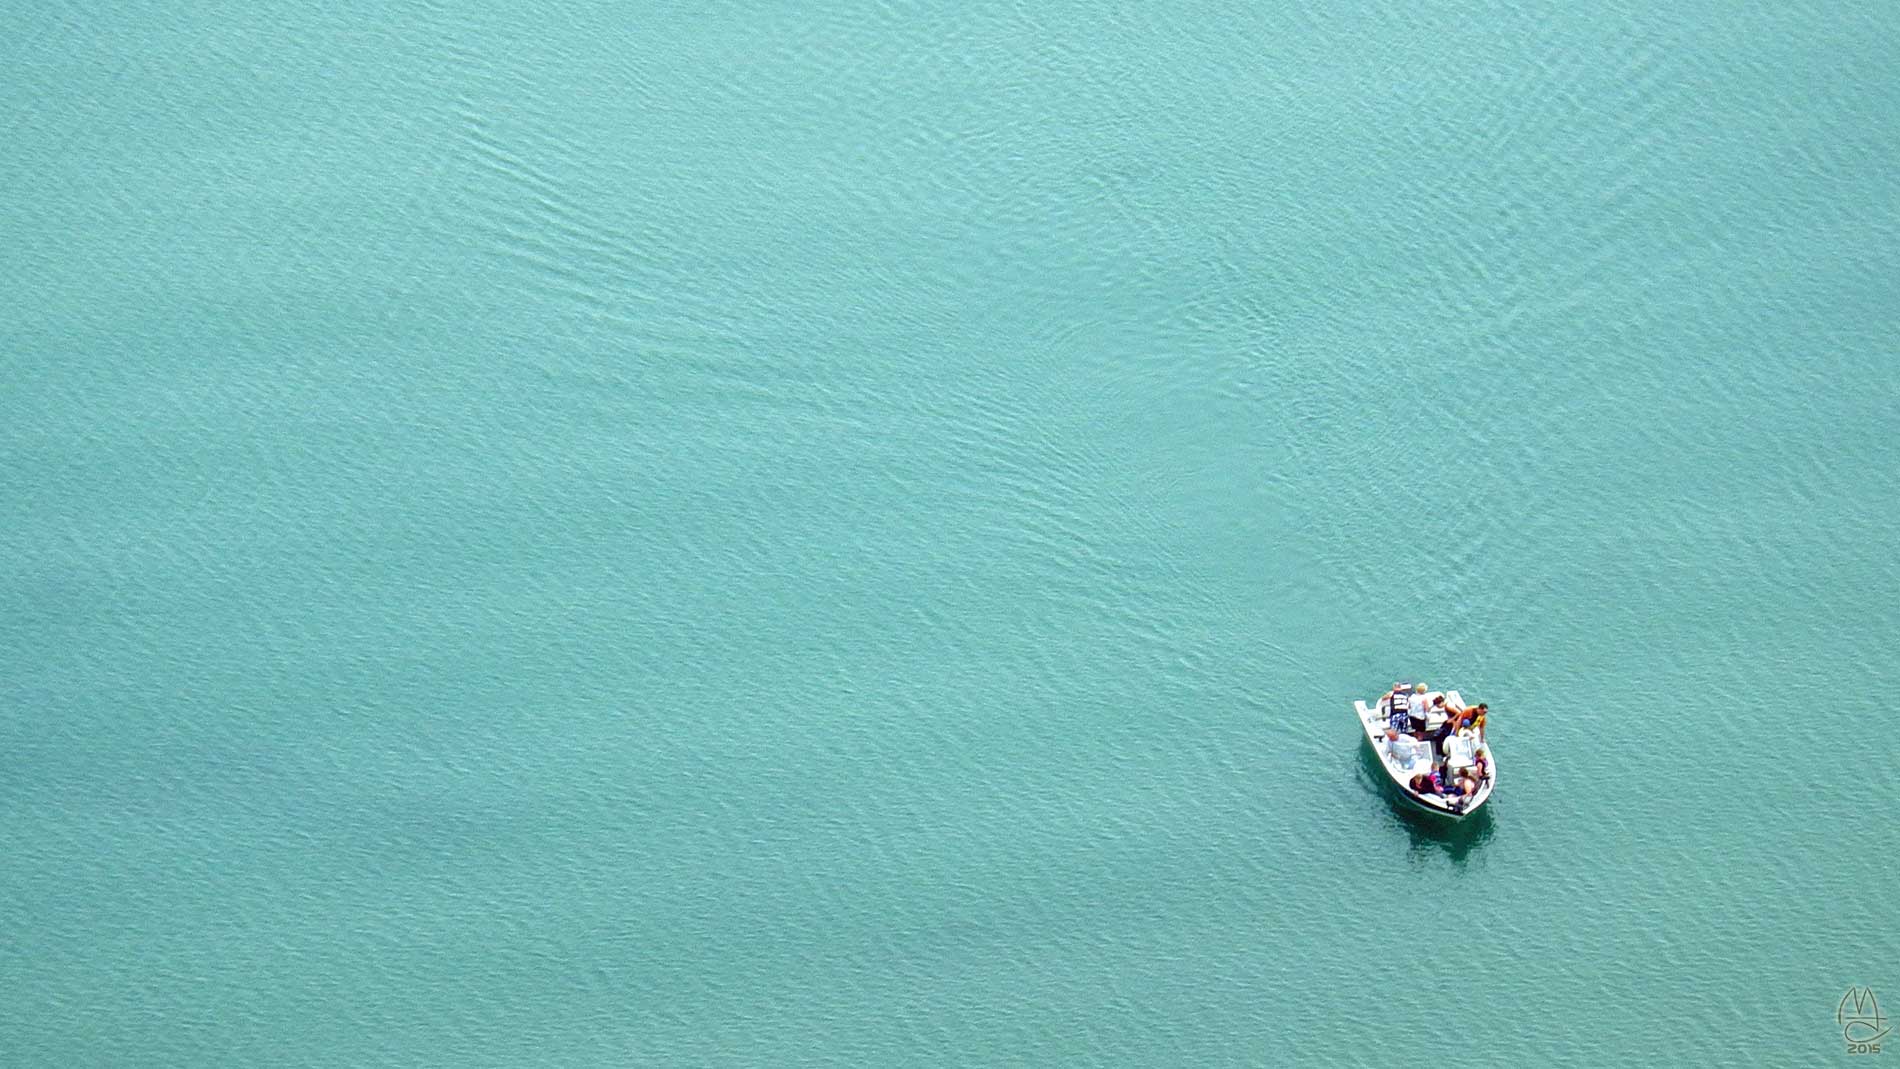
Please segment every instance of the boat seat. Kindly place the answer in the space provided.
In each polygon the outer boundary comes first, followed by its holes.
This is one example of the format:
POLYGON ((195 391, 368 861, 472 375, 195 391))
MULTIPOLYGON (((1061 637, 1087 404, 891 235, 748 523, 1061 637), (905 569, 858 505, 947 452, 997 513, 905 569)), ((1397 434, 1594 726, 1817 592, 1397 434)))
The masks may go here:
POLYGON ((1429 742, 1410 740, 1402 737, 1388 744, 1392 758, 1402 771, 1408 775, 1418 772, 1429 772, 1432 766, 1432 748, 1429 742))
POLYGON ((1447 768, 1456 769, 1468 767, 1475 763, 1476 744, 1472 737, 1463 733, 1448 736, 1444 741, 1447 768))

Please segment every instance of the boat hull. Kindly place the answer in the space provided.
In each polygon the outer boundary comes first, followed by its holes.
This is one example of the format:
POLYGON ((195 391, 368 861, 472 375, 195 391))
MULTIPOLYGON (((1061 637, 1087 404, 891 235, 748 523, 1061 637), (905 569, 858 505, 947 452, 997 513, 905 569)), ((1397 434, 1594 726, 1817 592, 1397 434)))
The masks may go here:
MULTIPOLYGON (((1355 701, 1355 712, 1372 759, 1382 772, 1389 788, 1409 809, 1449 822, 1457 822, 1471 818, 1483 808, 1495 790, 1497 779, 1496 753, 1490 750, 1490 773, 1484 785, 1469 804, 1460 809, 1453 809, 1449 801, 1436 795, 1424 795, 1410 789, 1407 772, 1386 753, 1384 742, 1385 719, 1377 712, 1377 703, 1370 707, 1363 701, 1355 701)), ((1463 702, 1455 690, 1445 693, 1448 701, 1461 706, 1463 702)))

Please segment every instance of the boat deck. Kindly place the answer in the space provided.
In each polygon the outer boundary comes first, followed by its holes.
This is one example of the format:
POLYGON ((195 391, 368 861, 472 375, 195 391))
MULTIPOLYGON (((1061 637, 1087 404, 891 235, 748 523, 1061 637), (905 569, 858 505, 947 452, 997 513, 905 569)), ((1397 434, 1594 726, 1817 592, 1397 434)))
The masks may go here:
MULTIPOLYGON (((1484 805, 1491 795, 1497 780, 1496 754, 1490 751, 1482 736, 1466 730, 1445 739, 1442 750, 1428 740, 1417 740, 1409 748, 1388 746, 1385 734, 1389 721, 1388 697, 1379 698, 1371 706, 1362 700, 1354 702, 1369 745, 1395 785, 1410 802, 1431 812, 1454 817, 1468 816, 1484 805), (1451 769, 1465 767, 1479 747, 1487 749, 1489 772, 1471 799, 1445 797, 1436 794, 1415 792, 1410 787, 1411 776, 1428 771, 1437 763, 1449 757, 1451 769)), ((1449 706, 1462 707, 1466 704, 1456 690, 1427 693, 1428 701, 1442 693, 1449 706)), ((1443 725, 1443 716, 1427 718, 1428 730, 1443 725)))

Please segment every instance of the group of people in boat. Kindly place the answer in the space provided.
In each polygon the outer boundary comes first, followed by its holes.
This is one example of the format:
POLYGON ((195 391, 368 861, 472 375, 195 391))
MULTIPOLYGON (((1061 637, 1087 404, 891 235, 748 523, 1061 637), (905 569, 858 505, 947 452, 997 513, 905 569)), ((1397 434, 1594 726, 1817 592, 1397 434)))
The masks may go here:
POLYGON ((1415 794, 1436 794, 1458 805, 1476 796, 1490 776, 1490 757, 1484 745, 1484 727, 1489 705, 1452 706, 1443 694, 1431 694, 1427 683, 1397 683, 1381 700, 1381 707, 1389 716, 1386 734, 1388 749, 1399 743, 1406 749, 1419 742, 1429 743, 1430 769, 1413 775, 1408 785, 1415 794), (1447 762, 1446 739, 1467 732, 1473 753, 1472 763, 1453 768, 1447 762))

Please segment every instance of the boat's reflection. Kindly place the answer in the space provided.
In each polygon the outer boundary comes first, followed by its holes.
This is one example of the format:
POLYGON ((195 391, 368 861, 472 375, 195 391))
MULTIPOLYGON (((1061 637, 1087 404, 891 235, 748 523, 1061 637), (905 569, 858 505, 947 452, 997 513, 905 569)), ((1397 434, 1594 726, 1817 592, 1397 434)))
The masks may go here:
POLYGON ((1441 852, 1456 865, 1462 867, 1474 851, 1491 837, 1495 826, 1493 811, 1495 800, 1467 818, 1455 821, 1421 811, 1406 803, 1390 785, 1382 768, 1368 746, 1362 744, 1355 748, 1358 755, 1358 779, 1367 793, 1387 810, 1391 817, 1407 834, 1414 854, 1441 852))

